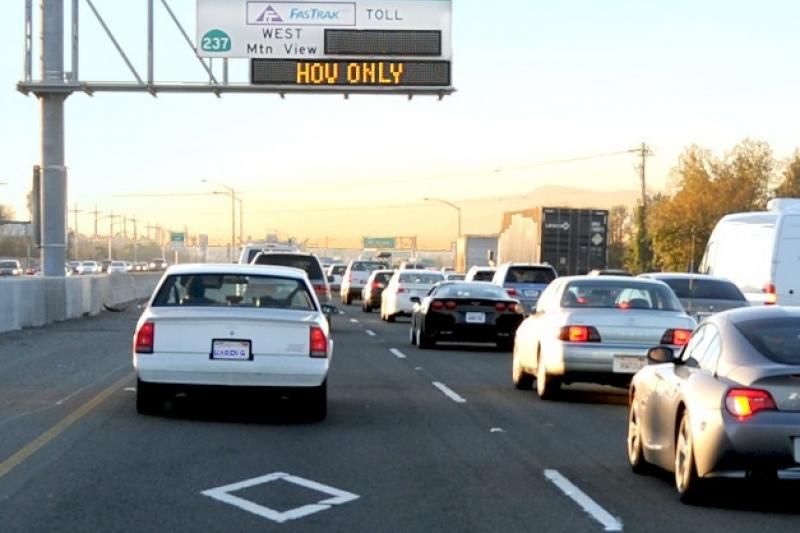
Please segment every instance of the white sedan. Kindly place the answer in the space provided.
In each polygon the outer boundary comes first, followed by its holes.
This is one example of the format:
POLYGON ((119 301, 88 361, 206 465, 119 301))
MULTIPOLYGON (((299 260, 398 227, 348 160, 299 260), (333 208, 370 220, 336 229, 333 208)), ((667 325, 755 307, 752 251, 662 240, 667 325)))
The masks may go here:
POLYGON ((444 281, 444 275, 440 272, 424 270, 396 270, 389 281, 381 296, 381 317, 384 321, 393 322, 398 315, 411 316, 414 304, 411 300, 412 297, 422 298, 427 295, 431 288, 437 283, 444 281))
POLYGON ((538 395, 545 400, 555 398, 562 383, 589 382, 627 387, 634 373, 646 365, 648 349, 658 345, 667 345, 677 350, 686 343, 696 324, 684 311, 678 299, 667 285, 659 281, 617 276, 576 276, 558 278, 547 287, 538 300, 534 313, 524 320, 515 333, 511 381, 518 389, 531 389, 535 378, 538 395))
POLYGON ((327 379, 333 348, 325 313, 336 309, 323 309, 305 273, 297 269, 276 266, 188 264, 170 267, 161 280, 137 324, 134 338, 133 363, 137 376, 137 409, 141 414, 161 411, 166 392, 186 389, 192 386, 275 387, 299 393, 314 419, 324 419, 327 412, 327 379))

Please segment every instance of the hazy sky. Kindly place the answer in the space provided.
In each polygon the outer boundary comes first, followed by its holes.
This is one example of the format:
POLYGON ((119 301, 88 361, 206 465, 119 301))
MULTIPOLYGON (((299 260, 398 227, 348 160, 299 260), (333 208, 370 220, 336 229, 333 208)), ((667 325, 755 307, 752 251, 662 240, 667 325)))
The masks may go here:
MULTIPOLYGON (((509 0, 504 2, 454 1, 453 75, 457 93, 440 101, 432 97, 368 96, 289 95, 284 101, 275 95, 212 95, 74 94, 67 100, 67 164, 69 168, 69 204, 84 211, 78 221, 81 232, 89 233, 94 206, 177 229, 187 225, 191 233, 210 233, 217 243, 230 234, 230 205, 223 196, 188 196, 216 190, 201 179, 220 181, 245 193, 245 234, 260 237, 273 228, 315 241, 328 237, 331 245, 354 244, 358 235, 419 235, 421 246, 444 246, 455 234, 453 210, 423 201, 426 195, 455 201, 521 195, 541 185, 553 184, 607 190, 638 188, 634 156, 620 156, 559 166, 533 166, 540 162, 630 149, 645 140, 656 153, 650 161, 649 186, 653 191, 663 188, 682 148, 695 142, 721 153, 747 137, 769 142, 779 158, 787 158, 800 143, 800 74, 798 70, 800 3, 795 0, 509 0), (134 197, 121 195, 169 193, 172 197, 134 197)), ((0 155, 0 203, 12 205, 20 218, 27 218, 25 199, 32 165, 39 161, 39 112, 37 100, 15 91, 23 66, 23 0, 1 0, 0 5, 0 107, 4 123, 0 155)), ((82 0, 81 79, 100 81, 133 79, 82 0)), ((94 0, 141 73, 146 70, 146 1, 94 0)), ((178 81, 203 80, 203 73, 158 1, 156 79, 178 81)), ((190 35, 194 35, 194 0, 170 0, 190 35)), ((464 204, 464 233, 497 231, 504 205, 498 200, 497 228, 471 222, 469 204, 464 204)), ((241 80, 246 64, 233 69, 241 80)))

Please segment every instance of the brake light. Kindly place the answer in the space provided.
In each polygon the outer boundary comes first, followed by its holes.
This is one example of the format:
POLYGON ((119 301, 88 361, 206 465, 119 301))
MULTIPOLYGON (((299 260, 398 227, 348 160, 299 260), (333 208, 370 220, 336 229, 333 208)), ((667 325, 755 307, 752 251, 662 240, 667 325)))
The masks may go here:
POLYGON ((682 346, 688 343, 692 332, 691 330, 683 329, 678 328, 678 329, 667 329, 661 339, 661 344, 668 344, 682 346))
POLYGON ((507 288, 506 291, 509 297, 515 297, 518 295, 518 291, 514 288, 507 288))
POLYGON ((741 421, 751 417, 759 411, 776 409, 776 405, 772 397, 767 391, 756 389, 732 389, 727 392, 725 403, 728 412, 736 417, 741 421))
POLYGON ((320 292, 326 292, 326 287, 325 285, 317 284, 313 284, 313 289, 314 287, 315 292, 319 293, 320 292))
POLYGON ((458 304, 454 301, 447 301, 445 304, 445 305, 448 310, 452 310, 456 309, 457 305, 458 304))
POLYGON ((495 308, 497 312, 501 312, 505 311, 507 307, 505 303, 499 302, 495 304, 495 308))
POLYGON ((559 339, 563 341, 576 342, 600 342, 601 339, 598 331, 594 327, 588 326, 565 326, 560 329, 559 339))
POLYGON ((763 292, 766 293, 766 299, 763 305, 773 305, 777 304, 778 299, 775 284, 767 283, 763 288, 763 292))
POLYGON ((507 308, 508 312, 515 313, 522 313, 521 306, 516 303, 512 303, 507 306, 507 308))
POLYGON ((433 301, 431 304, 431 308, 434 310, 442 310, 444 307, 444 303, 441 301, 433 301))
POLYGON ((145 322, 138 330, 135 337, 135 353, 153 353, 155 326, 153 322, 145 322))
POLYGON ((407 289, 399 287, 396 291, 398 295, 399 294, 407 292, 407 289))
POLYGON ((326 336, 323 330, 318 326, 312 326, 310 330, 310 357, 320 357, 322 358, 327 357, 328 345, 326 336))
POLYGON ((373 290, 374 289, 378 289, 382 288, 382 285, 378 282, 373 282, 371 286, 373 290))

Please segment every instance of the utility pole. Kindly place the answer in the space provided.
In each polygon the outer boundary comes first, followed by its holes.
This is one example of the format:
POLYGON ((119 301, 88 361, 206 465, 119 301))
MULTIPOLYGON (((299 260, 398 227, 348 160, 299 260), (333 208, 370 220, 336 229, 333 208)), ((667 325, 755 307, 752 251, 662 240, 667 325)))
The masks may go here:
POLYGON ((69 213, 74 215, 74 224, 73 228, 74 244, 74 257, 76 260, 79 258, 78 231, 78 213, 83 211, 78 209, 77 202, 73 210, 69 210, 69 213))
POLYGON ((94 238, 97 239, 98 237, 98 227, 99 215, 102 214, 98 209, 97 204, 94 211, 90 212, 90 213, 94 215, 94 238))
POLYGON ((640 156, 641 161, 636 167, 640 174, 641 190, 641 205, 639 213, 637 242, 638 252, 638 268, 641 273, 650 269, 651 253, 650 241, 647 229, 647 204, 646 181, 646 158, 654 154, 643 141, 640 147, 631 151, 636 153, 640 156))
POLYGON ((138 238, 137 223, 137 219, 135 215, 131 219, 133 226, 133 245, 134 261, 138 261, 138 238))

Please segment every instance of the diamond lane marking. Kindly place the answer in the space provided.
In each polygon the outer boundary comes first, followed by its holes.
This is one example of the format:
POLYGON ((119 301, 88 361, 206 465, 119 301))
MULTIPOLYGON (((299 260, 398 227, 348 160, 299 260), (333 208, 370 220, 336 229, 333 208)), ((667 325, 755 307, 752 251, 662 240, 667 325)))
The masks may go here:
POLYGON ((341 505, 359 499, 358 495, 309 480, 285 473, 278 472, 204 491, 200 494, 207 496, 270 520, 280 523, 304 517, 322 511, 330 509, 333 505, 341 505), (315 503, 282 512, 255 503, 232 494, 233 492, 274 481, 283 481, 291 483, 332 496, 315 503))

